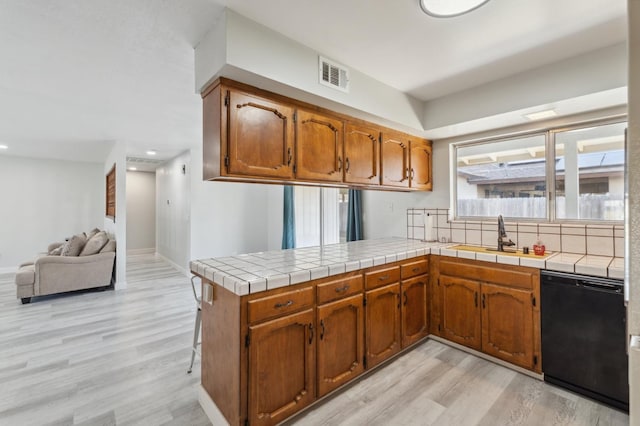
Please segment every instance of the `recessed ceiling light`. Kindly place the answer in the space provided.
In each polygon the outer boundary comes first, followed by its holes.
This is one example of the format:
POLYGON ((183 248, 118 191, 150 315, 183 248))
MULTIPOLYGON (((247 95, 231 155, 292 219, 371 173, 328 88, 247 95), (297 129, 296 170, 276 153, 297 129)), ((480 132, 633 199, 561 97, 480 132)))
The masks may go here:
POLYGON ((3 144, 0 144, 0 149, 4 150, 8 149, 8 146, 3 144))
POLYGON ((136 171, 138 169, 135 167, 129 167, 128 170, 132 171, 136 171))
POLYGON ((458 16, 469 12, 481 6, 490 0, 420 0, 419 2, 420 6, 424 12, 432 16, 441 18, 458 16))
POLYGON ((524 117, 532 121, 537 120, 554 117, 558 114, 552 109, 549 110, 545 110, 528 114, 525 114, 524 117))
POLYGON ((156 155, 158 153, 154 150, 149 150, 145 152, 147 153, 145 154, 152 156, 156 155))

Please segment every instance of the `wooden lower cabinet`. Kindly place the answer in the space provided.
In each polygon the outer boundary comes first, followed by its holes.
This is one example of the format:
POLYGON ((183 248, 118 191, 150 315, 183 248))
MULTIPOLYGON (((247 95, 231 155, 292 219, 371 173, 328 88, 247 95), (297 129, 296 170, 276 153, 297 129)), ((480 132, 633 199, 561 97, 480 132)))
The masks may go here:
POLYGON ((428 274, 401 281, 402 301, 401 315, 402 317, 402 348, 406 347, 418 341, 427 336, 429 332, 428 323, 428 274))
MULTIPOLYGON (((271 425, 281 422, 315 400, 315 317, 313 309, 305 311, 249 327, 249 359, 248 378, 249 400, 249 417, 251 425, 271 425)), ((224 368, 223 364, 218 368, 224 368)))
POLYGON ((521 367, 541 373, 540 347, 540 307, 536 302, 539 298, 539 269, 491 263, 471 260, 432 256, 432 282, 431 287, 434 294, 431 304, 432 333, 456 343, 469 347, 521 367))
POLYGON ((479 308, 480 284, 474 281, 453 277, 440 275, 440 285, 442 293, 442 298, 441 313, 442 317, 441 336, 452 341, 477 350, 481 350, 481 312, 479 308))
POLYGON ((378 288, 366 292, 366 308, 365 312, 366 320, 366 343, 365 341, 366 352, 367 368, 371 368, 399 352, 401 348, 400 297, 400 282, 395 283, 378 288))
POLYGON ((482 284, 482 347, 484 352, 488 354, 528 369, 534 368, 533 310, 532 293, 529 291, 488 284, 482 284))
POLYGON ((356 377, 364 371, 364 319, 363 294, 358 295, 338 300, 318 307, 317 312, 318 337, 317 344, 317 363, 318 397, 322 396, 356 377))

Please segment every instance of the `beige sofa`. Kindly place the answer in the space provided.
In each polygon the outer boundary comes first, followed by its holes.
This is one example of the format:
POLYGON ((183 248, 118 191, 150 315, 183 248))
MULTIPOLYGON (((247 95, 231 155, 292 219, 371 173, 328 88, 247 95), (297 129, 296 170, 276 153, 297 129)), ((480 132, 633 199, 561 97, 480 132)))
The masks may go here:
POLYGON ((47 253, 40 256, 34 261, 21 264, 15 278, 17 297, 24 304, 30 303, 32 297, 66 292, 85 289, 110 286, 112 282, 113 268, 116 254, 115 247, 115 241, 108 239, 106 244, 96 254, 84 255, 68 255, 50 254, 65 243, 56 243, 49 245, 47 253))

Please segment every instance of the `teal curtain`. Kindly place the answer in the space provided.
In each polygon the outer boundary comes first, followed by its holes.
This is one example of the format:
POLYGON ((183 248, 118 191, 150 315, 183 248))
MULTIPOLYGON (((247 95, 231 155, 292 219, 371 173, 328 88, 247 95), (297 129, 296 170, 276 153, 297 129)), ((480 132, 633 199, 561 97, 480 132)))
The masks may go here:
POLYGON ((294 196, 294 186, 284 186, 283 221, 282 249, 295 248, 295 219, 294 196))
POLYGON ((347 241, 355 241, 364 239, 362 221, 362 190, 349 189, 348 196, 347 230, 347 235, 346 237, 347 241))

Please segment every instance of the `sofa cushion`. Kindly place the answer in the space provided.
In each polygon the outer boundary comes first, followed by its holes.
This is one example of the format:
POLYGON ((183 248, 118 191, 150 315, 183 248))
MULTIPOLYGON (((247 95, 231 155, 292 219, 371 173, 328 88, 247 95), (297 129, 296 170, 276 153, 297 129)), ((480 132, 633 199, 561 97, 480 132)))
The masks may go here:
POLYGON ((62 244, 61 246, 58 247, 50 251, 48 254, 53 256, 57 256, 61 255, 63 248, 62 244))
POLYGON ((113 252, 117 251, 116 250, 116 241, 111 239, 107 242, 107 243, 100 251, 100 253, 113 252))
POLYGON ((86 239, 83 234, 79 234, 73 236, 64 244, 61 252, 61 256, 78 256, 86 243, 86 239))
POLYGON ((35 280, 35 267, 32 263, 31 265, 27 265, 22 267, 17 271, 15 279, 15 284, 19 286, 24 285, 30 285, 34 284, 35 280))
POLYGON ((102 232, 97 228, 95 228, 85 234, 88 242, 93 236, 95 236, 97 233, 102 232))
POLYGON ((93 255, 100 252, 100 250, 104 247, 108 240, 108 236, 103 230, 97 233, 87 241, 79 255, 80 256, 86 256, 93 255))

